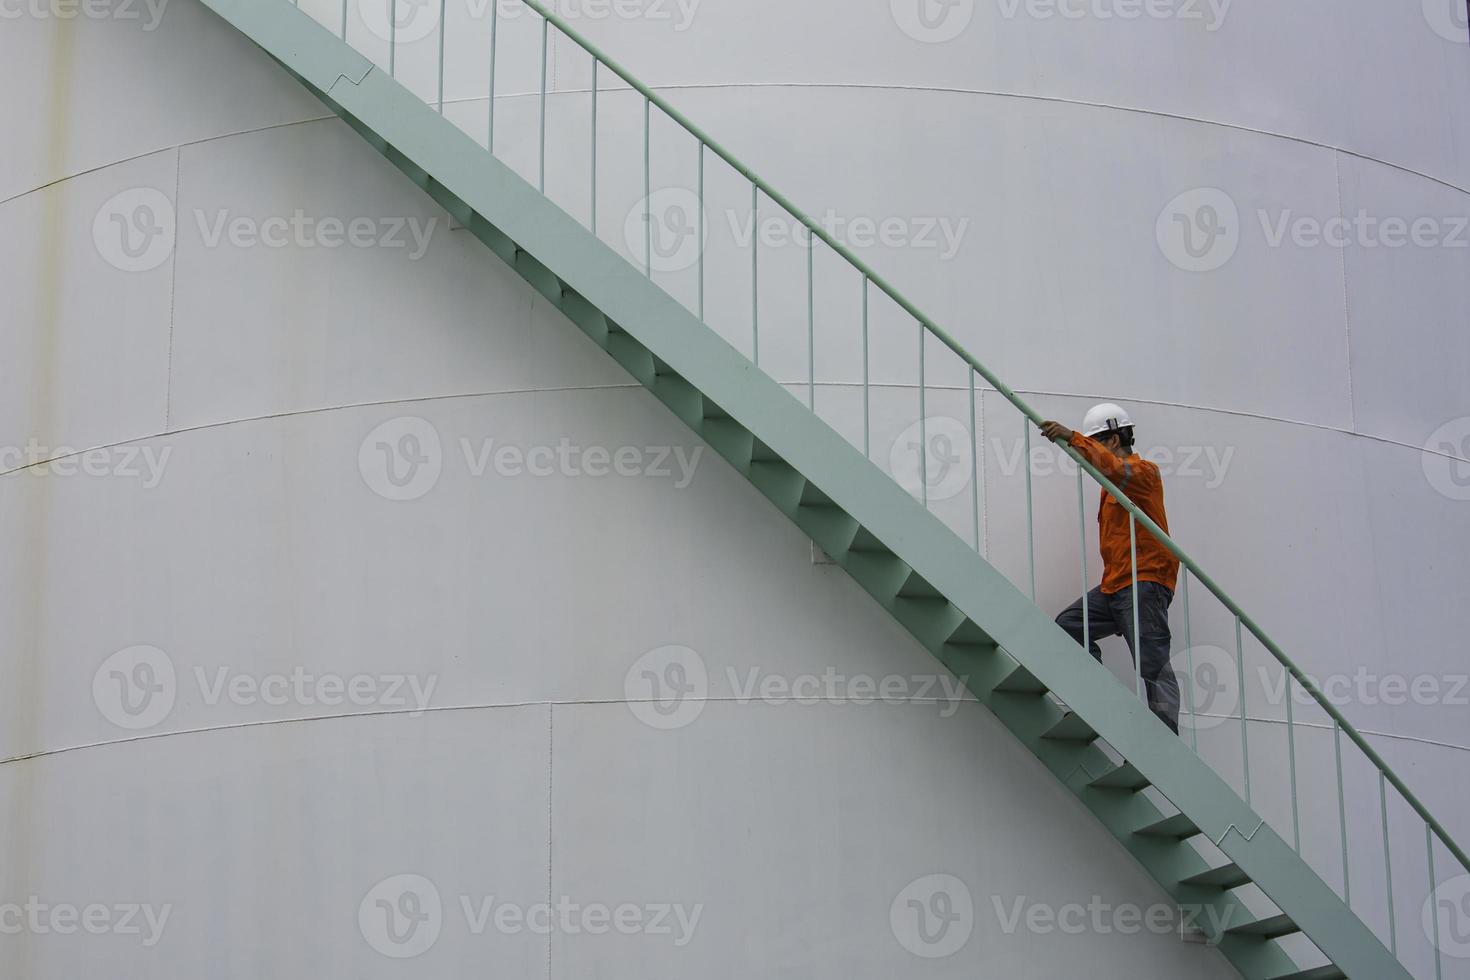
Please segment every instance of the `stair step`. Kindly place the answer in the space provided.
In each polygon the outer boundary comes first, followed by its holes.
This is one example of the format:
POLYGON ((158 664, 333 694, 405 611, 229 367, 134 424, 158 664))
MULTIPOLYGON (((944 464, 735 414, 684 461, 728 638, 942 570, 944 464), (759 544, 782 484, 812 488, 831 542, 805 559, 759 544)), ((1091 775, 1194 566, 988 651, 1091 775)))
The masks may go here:
POLYGON ((956 646, 975 646, 994 647, 994 641, 986 634, 971 620, 967 618, 962 620, 947 639, 945 643, 956 646))
POLYGON ((1076 714, 1069 711, 1062 718, 1043 733, 1042 738, 1047 740, 1077 742, 1088 744, 1098 738, 1096 731, 1076 714))
POLYGON ((780 456, 766 444, 757 438, 754 444, 752 458, 753 462, 784 462, 780 456))
POLYGON ((1250 922, 1227 928, 1226 932, 1231 934, 1255 936, 1265 939, 1274 939, 1300 932, 1299 928, 1287 914, 1277 914, 1250 922))
POLYGON ((753 437, 750 432, 733 419, 707 416, 700 427, 700 434, 720 455, 728 460, 739 469, 745 469, 750 465, 753 446, 753 437))
POLYGON ((994 691, 1019 694, 1030 694, 1037 695, 1044 694, 1047 690, 1045 685, 1023 666, 1017 663, 1015 667, 998 683, 991 689, 994 691))
POLYGON ((888 547, 865 528, 861 528, 853 542, 850 550, 862 553, 889 553, 888 547))
POLYGON ((803 489, 800 501, 800 505, 804 507, 836 507, 835 503, 825 494, 813 484, 808 481, 803 489))
POLYGON ((1227 890, 1248 884, 1251 880, 1238 865, 1231 863, 1190 877, 1183 879, 1182 884, 1206 887, 1215 887, 1227 890))
POLYGON ((943 595, 931 584, 916 572, 911 572, 898 592, 899 597, 907 599, 934 600, 947 601, 943 595))
POLYGON ((1182 840, 1196 835, 1201 832, 1193 820, 1182 812, 1145 826, 1133 832, 1138 835, 1168 838, 1182 840))
POLYGON ((1125 762, 1091 780, 1088 785, 1093 788, 1104 789, 1113 789, 1129 791, 1138 791, 1150 785, 1150 781, 1129 763, 1125 762))
POLYGON ((1347 976, 1343 971, 1336 966, 1330 964, 1288 974, 1279 974, 1274 976, 1269 980, 1346 980, 1347 976))

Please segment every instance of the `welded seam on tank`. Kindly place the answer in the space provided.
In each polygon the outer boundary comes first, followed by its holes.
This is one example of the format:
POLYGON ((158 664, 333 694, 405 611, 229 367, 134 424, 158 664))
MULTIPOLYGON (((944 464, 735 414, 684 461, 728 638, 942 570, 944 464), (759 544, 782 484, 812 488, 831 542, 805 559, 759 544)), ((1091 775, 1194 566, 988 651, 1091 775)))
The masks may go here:
MULTIPOLYGON (((135 735, 31 752, 0 759, 0 766, 89 750, 178 737, 244 730, 280 725, 405 716, 416 718, 431 714, 541 707, 562 707, 658 704, 657 699, 588 698, 582 699, 544 700, 394 709, 259 720, 135 735)), ((1429 745, 1456 751, 1470 751, 1470 746, 1431 738, 1365 729, 1357 729, 1365 736, 1429 745)), ((984 707, 972 694, 955 701, 938 698, 910 698, 895 700, 894 704, 919 707, 947 707, 954 704, 984 707)), ((690 699, 702 704, 732 704, 746 707, 758 702, 748 698, 731 696, 690 699)), ((844 698, 823 696, 820 703, 839 706, 871 707, 874 702, 867 698, 857 701, 844 698)), ((1296 726, 1332 730, 1330 725, 1297 721, 1296 726)), ((1247 716, 1248 720, 1284 724, 1279 720, 1247 716)), ((1238 716, 1221 716, 1202 714, 1202 716, 1238 720, 1238 716)), ((768 705, 772 707, 806 707, 810 705, 768 705)))
MULTIPOLYGON (((642 389, 641 383, 631 383, 504 389, 371 401, 280 412, 200 424, 98 445, 41 460, 0 472, 0 478, 100 450, 108 450, 153 440, 236 425, 360 409, 490 397, 588 391, 609 391, 642 389)), ((1368 433, 1358 432, 1324 424, 1235 410, 1139 398, 1128 398, 1130 403, 1208 412, 1304 427, 1373 441, 1425 455, 1438 456, 1452 461, 1470 464, 1470 460, 1453 454, 1368 433)), ((1031 396, 1099 399, 1105 396, 1015 388, 1016 393, 1031 396)), ((897 390, 917 390, 917 385, 881 383, 870 383, 870 388, 897 390)), ((925 391, 967 392, 966 387, 926 384, 925 391)), ((858 387, 857 383, 819 383, 819 387, 858 387)), ((806 382, 779 382, 785 385, 804 388, 806 382)), ((995 393, 995 389, 985 388, 984 393, 995 393)))
MULTIPOLYGON (((1053 96, 954 87, 848 82, 751 82, 747 83, 682 83, 651 86, 655 91, 685 91, 778 88, 921 92, 1018 99, 1138 114, 1234 130, 1334 151, 1418 177, 1464 194, 1470 194, 1470 188, 1413 168, 1358 151, 1313 139, 1245 125, 1163 111, 1053 96)), ((143 152, 65 175, 0 200, 0 206, 72 179, 179 147, 202 145, 214 141, 318 122, 339 119, 334 113, 209 136, 143 152)), ((540 98, 538 90, 499 94, 496 99, 540 98)), ((445 106, 472 105, 485 101, 484 97, 445 99, 445 106)), ((591 89, 577 87, 548 92, 548 96, 589 94, 591 89)), ((634 91, 625 87, 605 90, 608 95, 634 91)))

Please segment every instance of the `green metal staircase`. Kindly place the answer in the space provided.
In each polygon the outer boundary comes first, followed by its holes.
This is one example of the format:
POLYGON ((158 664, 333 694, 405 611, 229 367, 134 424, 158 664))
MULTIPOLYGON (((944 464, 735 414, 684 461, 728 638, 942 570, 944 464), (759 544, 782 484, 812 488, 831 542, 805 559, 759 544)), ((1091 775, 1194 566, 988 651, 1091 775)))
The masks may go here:
MULTIPOLYGON (((1171 734, 1133 693, 1088 656, 1046 614, 909 492, 640 270, 443 116, 442 15, 439 108, 426 102, 287 0, 202 0, 264 49, 590 337, 763 493, 953 673, 1094 815, 1180 905, 1206 909, 1197 922, 1245 978, 1408 977, 1398 958, 1390 871, 1390 937, 1387 945, 1299 854, 1300 831, 1291 844, 1181 739, 1171 734), (1326 962, 1302 966, 1282 947, 1282 939, 1308 936, 1326 962), (1262 915, 1240 890, 1256 885, 1276 908, 1262 915)), ((700 140, 701 172, 706 148, 725 160, 862 273, 864 289, 881 288, 1035 423, 1035 413, 865 266, 671 108, 534 0, 526 0, 543 23, 542 159, 544 167, 546 29, 558 29, 700 140)), ((1380 795, 1390 787, 1424 820, 1432 888, 1435 840, 1469 870, 1465 857, 1402 782, 1244 613, 1143 514, 1128 504, 1139 524, 1165 540, 1196 579, 1205 584, 1333 718, 1335 738, 1347 737, 1378 769, 1380 795)), ((1084 467, 1112 494, 1118 491, 1090 467, 1084 467)))

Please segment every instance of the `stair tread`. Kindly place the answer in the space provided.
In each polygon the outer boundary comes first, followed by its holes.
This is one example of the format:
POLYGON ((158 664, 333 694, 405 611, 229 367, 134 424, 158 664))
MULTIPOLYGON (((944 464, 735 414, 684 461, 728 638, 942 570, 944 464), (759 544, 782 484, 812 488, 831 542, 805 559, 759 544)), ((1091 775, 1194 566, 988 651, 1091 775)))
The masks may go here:
POLYGON ((1268 939, 1274 939, 1301 931, 1293 920, 1286 914, 1280 913, 1227 928, 1227 932, 1232 934, 1257 936, 1268 939))
POLYGON ((1070 711, 1043 733, 1042 738, 1048 740, 1081 742, 1089 743, 1098 737, 1097 732, 1079 716, 1070 711))
POLYGON ((1023 666, 1017 663, 1014 669, 995 685, 992 690, 1001 692, 1023 694, 1044 694, 1047 690, 1045 685, 1023 666))
POLYGON ((1216 887, 1224 889, 1230 889, 1249 883, 1250 879, 1237 864, 1231 863, 1184 879, 1181 883, 1190 885, 1216 887))
POLYGON ((1093 788, 1116 789, 1134 791, 1142 789, 1150 785, 1150 781, 1145 777, 1130 763, 1126 762, 1091 780, 1088 785, 1093 788))
POLYGON ((1271 980, 1346 980, 1346 974, 1336 966, 1330 964, 1288 974, 1275 975, 1271 980))
POLYGON ((1182 812, 1142 827, 1134 832, 1139 835, 1183 839, 1193 836, 1201 832, 1199 828, 1191 818, 1182 812))

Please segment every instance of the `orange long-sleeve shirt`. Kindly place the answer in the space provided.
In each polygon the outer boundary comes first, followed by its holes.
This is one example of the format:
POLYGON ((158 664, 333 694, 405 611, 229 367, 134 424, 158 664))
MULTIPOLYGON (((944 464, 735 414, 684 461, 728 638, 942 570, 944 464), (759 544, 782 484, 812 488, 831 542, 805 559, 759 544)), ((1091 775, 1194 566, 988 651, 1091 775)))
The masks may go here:
MULTIPOLYGON (((1096 441, 1075 432, 1069 443, 1077 449, 1167 534, 1169 530, 1165 508, 1162 476, 1158 466, 1135 453, 1125 459, 1118 457, 1096 441)), ((1112 594, 1130 586, 1133 580, 1130 541, 1130 517, 1128 511, 1106 491, 1102 489, 1099 513, 1100 549, 1104 565, 1102 592, 1112 594)), ((1160 583, 1173 591, 1176 585, 1179 562, 1150 531, 1139 525, 1136 530, 1137 580, 1160 583)))

